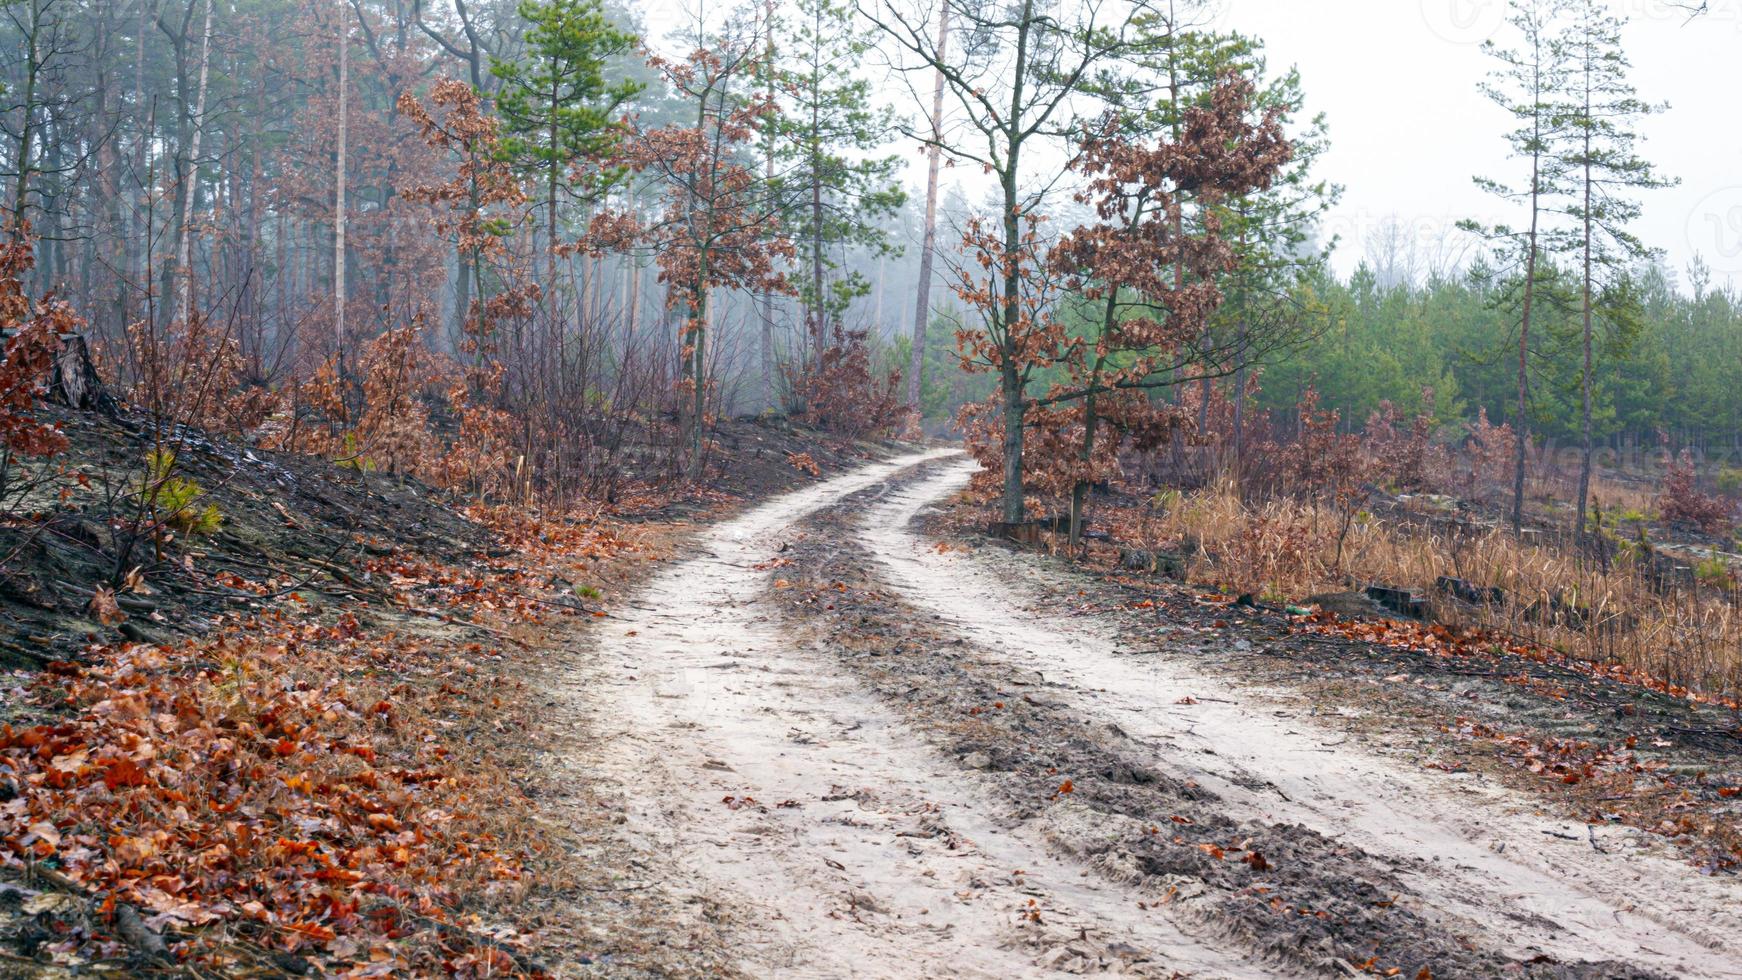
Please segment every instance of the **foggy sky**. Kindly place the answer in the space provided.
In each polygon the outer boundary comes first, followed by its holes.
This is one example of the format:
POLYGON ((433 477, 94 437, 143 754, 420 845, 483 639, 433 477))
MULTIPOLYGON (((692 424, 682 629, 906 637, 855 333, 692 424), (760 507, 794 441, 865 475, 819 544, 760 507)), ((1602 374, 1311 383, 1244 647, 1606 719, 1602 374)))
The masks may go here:
MULTIPOLYGON (((1491 65, 1479 42, 1499 32, 1504 42, 1505 0, 1222 0, 1219 24, 1264 38, 1274 66, 1298 64, 1309 105, 1328 114, 1331 148, 1322 161, 1322 174, 1346 186, 1344 198, 1327 225, 1342 236, 1336 266, 1345 273, 1361 259, 1363 240, 1393 213, 1427 245, 1459 217, 1506 217, 1503 206, 1471 184, 1473 173, 1519 183, 1524 172, 1501 141, 1510 121, 1475 89, 1491 65)), ((1742 0, 1711 0, 1709 13, 1696 20, 1658 0, 1610 0, 1615 11, 1631 16, 1625 37, 1639 94, 1648 101, 1668 101, 1671 109, 1644 122, 1640 153, 1683 184, 1642 196, 1646 211, 1634 228, 1647 244, 1667 252, 1667 264, 1680 273, 1697 251, 1718 278, 1742 286, 1742 114, 1737 111, 1735 69, 1742 50, 1742 0)))
MULTIPOLYGON (((1341 202, 1325 221, 1325 230, 1340 238, 1333 264, 1344 275, 1358 264, 1390 222, 1429 264, 1434 254, 1454 259, 1468 251, 1448 244, 1460 219, 1523 221, 1471 182, 1479 174, 1517 185, 1528 175, 1521 162, 1509 159, 1504 135, 1513 123, 1476 89, 1494 65, 1480 44, 1493 35, 1509 43, 1505 0, 1214 0, 1211 24, 1257 36, 1265 42, 1273 74, 1292 64, 1300 68, 1309 112, 1325 112, 1331 141, 1318 173, 1345 188, 1341 202)), ((1742 285, 1742 114, 1737 109, 1735 66, 1742 51, 1742 0, 1709 0, 1707 14, 1695 19, 1662 0, 1606 0, 1630 21, 1626 39, 1635 85, 1645 101, 1670 103, 1670 110, 1644 121, 1639 151, 1681 185, 1641 195, 1646 211, 1633 230, 1650 246, 1664 250, 1667 265, 1686 287, 1685 268, 1697 253, 1710 265, 1716 282, 1742 285)), ((693 17, 694 6, 684 0, 645 0, 642 9, 655 39, 693 17)), ((904 115, 923 117, 906 86, 886 82, 879 87, 904 115)), ((923 193, 923 158, 914 146, 897 147, 911 160, 907 180, 914 193, 923 193)), ((945 173, 973 200, 983 196, 974 175, 961 168, 945 173)), ((725 12, 730 0, 707 0, 713 11, 725 12)))

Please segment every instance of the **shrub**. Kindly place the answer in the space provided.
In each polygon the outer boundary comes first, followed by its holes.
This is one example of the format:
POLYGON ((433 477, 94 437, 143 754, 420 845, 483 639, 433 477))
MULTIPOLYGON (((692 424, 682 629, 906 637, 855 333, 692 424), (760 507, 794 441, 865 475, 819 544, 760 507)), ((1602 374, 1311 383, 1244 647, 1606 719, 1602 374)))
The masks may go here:
POLYGON ((1702 492, 1698 487, 1693 456, 1690 451, 1684 450, 1669 467, 1663 490, 1661 512, 1666 521, 1695 525, 1710 533, 1720 533, 1731 524, 1731 504, 1722 498, 1702 492))
POLYGON ((1378 410, 1369 417, 1365 430, 1368 448, 1376 462, 1379 473, 1398 491, 1438 491, 1450 483, 1450 460, 1445 450, 1432 443, 1435 406, 1435 392, 1430 388, 1423 391, 1420 410, 1411 418, 1405 418, 1400 410, 1389 401, 1382 401, 1378 410))
POLYGON ((1485 408, 1481 408, 1475 422, 1471 423, 1465 446, 1470 465, 1468 494, 1481 497, 1492 496, 1500 490, 1511 486, 1515 474, 1516 436, 1509 424, 1494 425, 1489 421, 1485 408))
POLYGON ((1371 495, 1373 482, 1387 477, 1384 467, 1369 451, 1360 437, 1339 431, 1340 413, 1336 410, 1319 410, 1319 394, 1309 386, 1298 403, 1300 434, 1297 441, 1282 451, 1280 471, 1286 475, 1284 487, 1310 501, 1316 501, 1331 510, 1336 520, 1336 567, 1341 568, 1346 540, 1371 495))
POLYGON ((880 378, 873 372, 866 331, 842 331, 838 326, 834 332, 834 343, 823 352, 814 370, 789 380, 794 393, 804 405, 799 417, 819 429, 849 438, 862 438, 890 434, 907 419, 908 408, 900 391, 901 378, 898 370, 880 378))
POLYGON ((34 420, 29 411, 43 395, 59 345, 59 334, 77 330, 82 324, 63 303, 37 304, 24 294, 21 277, 33 266, 33 253, 27 238, 22 237, 0 245, 0 429, 0 452, 24 456, 51 456, 66 448, 66 439, 57 429, 34 420))

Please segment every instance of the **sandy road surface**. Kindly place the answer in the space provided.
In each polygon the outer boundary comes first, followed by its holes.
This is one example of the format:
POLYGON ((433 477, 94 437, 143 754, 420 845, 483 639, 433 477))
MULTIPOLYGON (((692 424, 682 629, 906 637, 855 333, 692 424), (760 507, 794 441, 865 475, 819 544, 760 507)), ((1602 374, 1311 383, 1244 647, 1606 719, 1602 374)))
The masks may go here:
POLYGON ((1631 831, 1597 831, 1593 847, 1582 825, 1566 825, 1533 815, 1524 800, 1359 750, 1309 718, 1311 707, 1285 692, 1254 691, 1164 657, 1127 655, 1110 632, 1083 621, 1062 622, 1044 615, 1032 584, 1038 569, 1016 557, 994 567, 981 556, 938 552, 908 526, 923 508, 963 487, 974 466, 960 463, 907 486, 866 515, 864 540, 889 570, 889 581, 910 602, 947 616, 962 633, 1063 685, 1082 710, 1103 712, 1133 736, 1151 743, 1162 765, 1187 769, 1221 795, 1267 820, 1299 823, 1415 864, 1410 883, 1442 911, 1460 917, 1524 958, 1543 951, 1564 959, 1613 958, 1684 976, 1742 977, 1742 891, 1730 880, 1702 876, 1684 862, 1637 852, 1624 844, 1631 831))
POLYGON ((1163 976, 1265 976, 1275 971, 1208 931, 1141 907, 1142 894, 1056 854, 1047 819, 1015 821, 956 759, 941 754, 826 654, 794 642, 759 597, 779 582, 781 555, 798 522, 852 494, 883 487, 864 513, 854 545, 872 554, 879 575, 910 604, 938 616, 973 643, 1043 675, 1076 711, 1113 721, 1154 755, 1156 766, 1201 780, 1245 818, 1305 825, 1397 861, 1424 915, 1520 958, 1612 959, 1675 976, 1742 977, 1742 889, 1613 841, 1601 850, 1541 833, 1568 829, 1531 814, 1522 801, 1361 750, 1316 723, 1298 697, 1243 688, 1165 658, 1127 656, 1110 630, 1038 616, 1040 566, 1017 556, 998 561, 935 550, 909 527, 915 514, 965 483, 971 467, 934 453, 881 463, 774 501, 707 533, 688 560, 672 565, 607 626, 595 666, 576 678, 576 692, 604 713, 608 736, 599 764, 628 798, 629 828, 662 860, 658 872, 676 895, 706 895, 732 913, 727 928, 746 972, 798 976, 1016 976, 1082 968, 1085 948, 1100 968, 1163 976))
POLYGON ((795 521, 841 497, 875 484, 930 456, 916 456, 877 465, 776 500, 707 533, 691 558, 664 571, 609 626, 596 669, 575 679, 578 693, 608 708, 608 748, 599 762, 628 795, 631 828, 664 863, 676 894, 706 894, 737 914, 729 927, 748 973, 811 977, 1022 976, 1064 966, 1085 942, 1136 975, 1267 976, 1239 952, 1199 943, 1162 918, 1139 910, 1134 894, 1084 876, 1081 869, 1051 856, 1037 835, 1003 825, 956 765, 904 730, 895 713, 829 668, 817 654, 791 648, 756 598, 779 573, 772 566, 795 521))

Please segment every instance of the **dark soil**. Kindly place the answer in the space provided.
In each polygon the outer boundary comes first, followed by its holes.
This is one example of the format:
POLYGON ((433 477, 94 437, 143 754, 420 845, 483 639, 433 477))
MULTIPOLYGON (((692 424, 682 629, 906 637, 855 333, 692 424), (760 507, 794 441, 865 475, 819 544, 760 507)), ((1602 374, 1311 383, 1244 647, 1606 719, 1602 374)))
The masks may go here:
POLYGON ((88 643, 157 642, 204 631, 219 614, 252 611, 284 592, 299 591, 333 602, 368 601, 366 559, 404 551, 450 558, 489 546, 486 533, 447 507, 436 491, 412 481, 339 467, 326 460, 254 449, 189 430, 157 433, 140 414, 48 413, 72 441, 69 450, 49 464, 67 471, 65 500, 26 502, 39 512, 0 526, 0 666, 37 667, 58 660, 77 660, 88 643), (223 522, 215 534, 160 540, 149 532, 152 519, 138 504, 148 455, 159 447, 175 453, 174 475, 195 482, 203 491, 197 506, 215 505, 223 522), (136 571, 151 591, 120 596, 126 621, 105 627, 90 609, 98 586, 121 592, 124 579, 136 571))
MULTIPOLYGON (((453 559, 477 552, 505 558, 506 550, 454 508, 456 497, 411 479, 339 466, 322 458, 259 449, 185 429, 158 433, 143 414, 124 413, 116 417, 47 407, 38 414, 58 425, 71 441, 69 450, 46 465, 61 474, 17 509, 35 512, 0 519, 0 669, 35 669, 78 658, 90 643, 161 642, 206 630, 220 614, 252 611, 291 591, 328 603, 366 605, 379 598, 370 584, 369 559, 401 554, 453 559), (174 475, 197 484, 204 492, 195 507, 215 506, 222 517, 221 527, 211 535, 155 535, 139 500, 148 455, 162 448, 174 453, 174 475), (92 596, 100 586, 116 591, 126 620, 105 626, 92 611, 92 596), (135 572, 151 592, 126 592, 121 584, 135 572)), ((639 522, 706 516, 723 506, 774 495, 865 459, 874 447, 843 444, 777 418, 724 422, 716 431, 707 484, 694 488, 655 485, 616 508, 615 517, 639 522)), ((25 475, 16 466, 8 478, 16 483, 25 475)))

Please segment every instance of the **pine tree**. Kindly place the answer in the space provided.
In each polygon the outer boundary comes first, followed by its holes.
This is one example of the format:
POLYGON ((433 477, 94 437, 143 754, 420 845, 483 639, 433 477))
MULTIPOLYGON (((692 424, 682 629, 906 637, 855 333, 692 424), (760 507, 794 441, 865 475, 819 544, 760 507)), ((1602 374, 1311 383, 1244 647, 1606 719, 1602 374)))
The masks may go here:
POLYGON ((531 25, 524 36, 525 54, 519 61, 492 59, 491 72, 501 83, 496 109, 503 124, 502 154, 526 175, 541 177, 545 187, 547 270, 547 291, 555 288, 554 262, 559 240, 559 196, 590 203, 597 200, 621 178, 623 171, 606 160, 625 132, 617 113, 643 87, 630 78, 613 82, 606 77, 607 65, 638 42, 636 36, 615 27, 597 0, 523 0, 517 11, 531 25))
POLYGON ((1488 178, 1476 177, 1477 185, 1502 199, 1527 211, 1528 219, 1521 228, 1504 223, 1485 228, 1468 221, 1462 225, 1500 242, 1523 269, 1517 349, 1514 479, 1511 519, 1515 533, 1521 530, 1530 409, 1529 364, 1532 324, 1542 272, 1543 218, 1551 197, 1563 190, 1564 168, 1552 151, 1562 122, 1552 103, 1567 73, 1560 48, 1555 44, 1554 31, 1567 6, 1567 0, 1514 0, 1510 23, 1520 36, 1520 47, 1504 48, 1492 39, 1484 43, 1484 51, 1500 63, 1481 90, 1512 117, 1517 126, 1506 136, 1514 156, 1528 162, 1529 180, 1521 187, 1488 178))
POLYGON ((893 110, 877 106, 870 80, 856 71, 872 46, 855 32, 850 8, 838 0, 796 0, 784 26, 783 61, 773 67, 776 88, 784 94, 781 114, 775 117, 776 188, 785 217, 782 230, 801 248, 804 274, 796 278, 810 349, 806 361, 814 371, 828 346, 831 325, 836 324, 850 303, 870 290, 869 280, 857 270, 842 271, 847 248, 858 248, 880 256, 893 250, 880 221, 898 212, 906 197, 897 179, 900 157, 875 155, 894 128, 893 110))
POLYGON ((1655 254, 1626 228, 1642 211, 1634 192, 1671 186, 1675 182, 1658 176, 1652 165, 1636 152, 1638 121, 1666 107, 1641 101, 1628 78, 1631 67, 1621 43, 1623 21, 1594 0, 1576 0, 1569 23, 1554 45, 1568 69, 1565 84, 1555 111, 1558 131, 1554 149, 1559 164, 1573 181, 1574 195, 1566 210, 1575 226, 1556 236, 1556 243, 1576 255, 1580 272, 1580 418, 1581 462, 1578 492, 1578 533, 1584 537, 1592 471, 1595 405, 1595 320, 1601 315, 1607 327, 1609 352, 1623 354, 1638 331, 1637 294, 1628 278, 1630 266, 1655 254))

